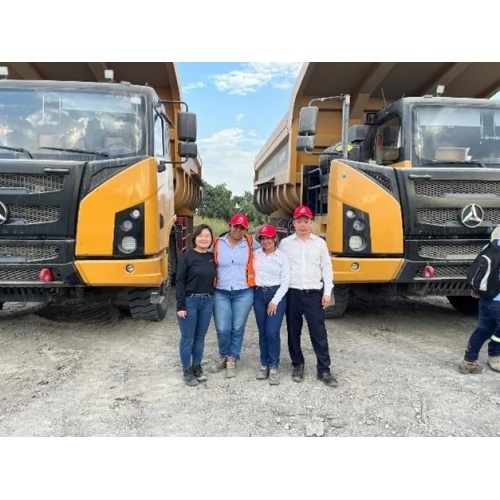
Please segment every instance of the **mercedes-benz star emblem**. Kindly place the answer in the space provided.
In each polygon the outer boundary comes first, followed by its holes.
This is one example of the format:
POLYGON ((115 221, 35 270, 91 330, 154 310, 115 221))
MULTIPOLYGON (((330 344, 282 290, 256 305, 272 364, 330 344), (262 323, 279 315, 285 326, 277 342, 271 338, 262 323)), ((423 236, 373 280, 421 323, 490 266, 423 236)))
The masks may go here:
POLYGON ((460 220, 463 225, 467 227, 472 228, 476 227, 482 223, 484 218, 484 211, 479 205, 475 204, 471 204, 464 207, 460 213, 460 220))
POLYGON ((9 211, 8 207, 4 203, 0 201, 0 225, 4 224, 8 219, 9 217, 9 211))

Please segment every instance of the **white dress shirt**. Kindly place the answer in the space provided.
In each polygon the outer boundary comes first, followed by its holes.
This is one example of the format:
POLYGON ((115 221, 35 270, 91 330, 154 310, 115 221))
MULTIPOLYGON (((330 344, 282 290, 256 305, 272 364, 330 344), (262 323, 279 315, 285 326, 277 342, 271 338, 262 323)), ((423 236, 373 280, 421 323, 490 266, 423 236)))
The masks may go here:
POLYGON ((290 288, 301 289, 324 289, 323 295, 331 295, 333 287, 333 270, 331 260, 326 243, 323 239, 313 234, 305 241, 300 240, 295 233, 281 240, 279 247, 287 256, 290 264, 290 288))
POLYGON ((253 252, 253 262, 256 286, 266 287, 279 286, 271 302, 277 306, 288 290, 290 279, 290 267, 288 259, 284 252, 278 249, 270 255, 266 255, 261 247, 253 252))

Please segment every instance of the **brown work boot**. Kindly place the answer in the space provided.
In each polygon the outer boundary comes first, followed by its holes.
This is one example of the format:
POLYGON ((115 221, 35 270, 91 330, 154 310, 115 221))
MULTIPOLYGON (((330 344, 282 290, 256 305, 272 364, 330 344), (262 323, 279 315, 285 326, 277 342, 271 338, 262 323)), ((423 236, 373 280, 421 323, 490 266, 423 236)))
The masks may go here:
POLYGON ((226 358, 226 378, 231 378, 236 376, 236 362, 235 358, 231 357, 226 358))
POLYGON ((487 362, 491 369, 495 371, 500 372, 500 357, 496 356, 495 357, 489 356, 487 362))
POLYGON ((478 360, 472 361, 468 361, 464 359, 459 366, 459 371, 464 374, 478 374, 483 372, 484 371, 484 367, 480 365, 477 361, 478 360))

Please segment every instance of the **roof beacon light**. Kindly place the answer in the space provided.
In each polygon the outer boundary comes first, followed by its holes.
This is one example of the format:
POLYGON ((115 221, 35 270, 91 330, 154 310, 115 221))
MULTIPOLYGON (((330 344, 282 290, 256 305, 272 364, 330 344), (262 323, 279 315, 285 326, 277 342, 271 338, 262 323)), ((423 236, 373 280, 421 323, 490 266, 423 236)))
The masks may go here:
POLYGON ((7 79, 9 74, 9 71, 7 66, 0 66, 0 79, 7 79))
POLYGON ((114 70, 110 69, 106 69, 104 72, 104 77, 106 81, 110 82, 114 82, 114 70))

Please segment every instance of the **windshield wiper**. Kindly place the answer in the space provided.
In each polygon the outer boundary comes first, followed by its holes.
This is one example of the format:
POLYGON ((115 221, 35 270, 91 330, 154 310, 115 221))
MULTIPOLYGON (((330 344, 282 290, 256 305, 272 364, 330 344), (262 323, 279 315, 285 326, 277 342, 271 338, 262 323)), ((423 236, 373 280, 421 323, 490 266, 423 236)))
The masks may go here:
POLYGON ((48 147, 42 147, 39 149, 67 152, 94 155, 108 158, 111 156, 106 152, 98 152, 89 150, 79 149, 68 148, 48 147))
POLYGON ((426 160, 422 161, 421 165, 449 165, 447 164, 456 165, 468 166, 471 165, 476 165, 482 168, 486 168, 484 164, 481 162, 474 160, 467 161, 465 160, 426 160))
POLYGON ((20 148, 5 146, 1 144, 0 145, 0 149, 8 150, 27 154, 32 160, 33 158, 30 152, 27 150, 23 148, 19 147, 20 148))

